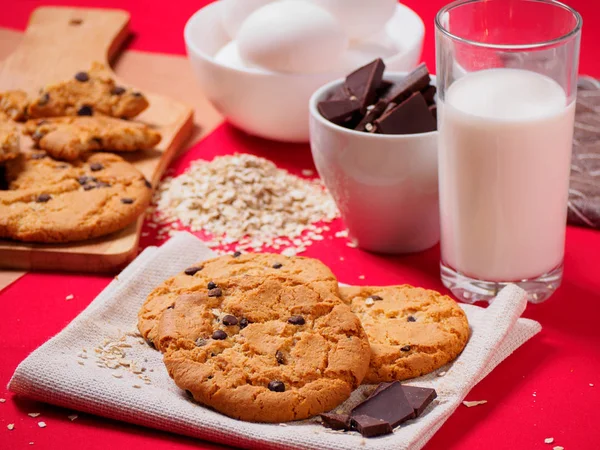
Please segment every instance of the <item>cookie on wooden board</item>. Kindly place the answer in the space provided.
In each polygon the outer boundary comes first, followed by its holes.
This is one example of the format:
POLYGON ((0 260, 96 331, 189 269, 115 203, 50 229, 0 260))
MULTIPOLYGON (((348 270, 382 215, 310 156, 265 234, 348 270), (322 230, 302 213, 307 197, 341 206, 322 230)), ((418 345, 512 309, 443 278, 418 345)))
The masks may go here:
POLYGON ((73 160, 79 158, 86 152, 100 150, 123 152, 150 149, 160 142, 161 138, 159 133, 144 124, 104 116, 82 117, 72 117, 52 118, 37 120, 31 120, 25 125, 24 132, 32 137, 37 146, 56 159, 73 160))
POLYGON ((368 368, 370 356, 368 339, 357 317, 337 296, 302 282, 296 277, 287 277, 283 274, 224 278, 213 285, 179 294, 171 308, 161 316, 159 341, 167 349, 163 360, 170 375, 178 386, 200 403, 236 419, 259 422, 281 422, 304 419, 334 408, 344 401, 361 382, 368 368))
POLYGON ((437 292, 407 285, 381 287, 340 287, 340 294, 343 301, 350 305, 351 309, 359 318, 369 338, 372 354, 369 370, 365 378, 364 383, 377 383, 408 379, 429 373, 455 359, 463 350, 471 333, 465 313, 454 300, 437 292))
POLYGON ((235 277, 247 277, 252 276, 263 277, 269 275, 283 275, 309 285, 323 295, 331 293, 338 296, 338 283, 336 278, 327 266, 315 259, 296 256, 288 257, 283 255, 266 253, 258 254, 249 253, 226 255, 198 263, 190 267, 183 272, 167 280, 151 292, 138 314, 138 329, 146 340, 153 345, 157 335, 157 326, 164 311, 173 304, 178 296, 192 292, 205 290, 208 284, 235 277))
POLYGON ((114 154, 96 153, 88 158, 67 163, 51 159, 43 152, 28 152, 6 164, 7 190, 0 190, 0 237, 31 242, 54 243, 84 240, 108 234, 126 227, 144 212, 150 201, 152 192, 151 185, 134 166, 114 154))
POLYGON ((118 86, 102 64, 94 63, 89 71, 77 73, 69 80, 49 85, 42 89, 40 95, 31 101, 28 110, 28 117, 35 118, 69 116, 88 116, 98 114, 127 119, 135 117, 148 107, 149 103, 143 94, 130 88, 118 86))

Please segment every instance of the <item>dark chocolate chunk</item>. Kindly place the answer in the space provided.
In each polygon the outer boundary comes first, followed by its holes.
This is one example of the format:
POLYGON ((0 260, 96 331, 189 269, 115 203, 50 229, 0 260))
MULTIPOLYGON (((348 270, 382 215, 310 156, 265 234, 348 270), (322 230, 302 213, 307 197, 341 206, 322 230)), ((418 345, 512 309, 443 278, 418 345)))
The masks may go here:
POLYGON ((374 437, 393 433, 393 428, 389 422, 380 419, 365 415, 353 415, 351 418, 352 427, 358 431, 363 437, 374 437))
POLYGON ((220 297, 222 296, 222 292, 221 288, 215 288, 208 291, 208 297, 220 297))
POLYGON ((37 103, 39 106, 43 106, 47 104, 49 102, 50 98, 49 94, 47 93, 43 93, 40 98, 39 98, 37 103))
POLYGON ((185 269, 184 272, 187 275, 192 276, 203 269, 203 266, 193 266, 185 269))
POLYGON ((416 318, 413 316, 408 316, 407 319, 408 322, 416 322, 416 318))
POLYGON ((101 163, 92 163, 90 166, 90 170, 93 171, 99 171, 105 168, 104 167, 101 163))
POLYGON ((434 389, 409 386, 404 385, 402 387, 405 395, 409 403, 414 410, 416 417, 420 416, 430 403, 437 397, 437 393, 434 389))
POLYGON ((295 316, 291 316, 288 320, 288 324, 289 323, 293 325, 304 325, 305 323, 305 318, 304 320, 303 316, 297 315, 293 315, 295 316))
POLYGON ((243 318, 239 321, 239 325, 240 329, 243 329, 247 327, 249 323, 248 319, 244 318, 243 318))
POLYGON ((352 95, 345 86, 344 84, 338 86, 327 96, 326 100, 343 100, 348 99, 352 95))
POLYGON ((118 86, 114 86, 116 87, 112 88, 111 93, 113 95, 121 95, 126 92, 126 89, 124 87, 118 86))
POLYGON ((74 77, 76 80, 81 82, 85 82, 89 81, 89 76, 87 72, 85 72, 81 71, 81 72, 76 73, 74 77))
POLYGON ((50 195, 46 193, 41 193, 43 194, 38 195, 36 199, 34 200, 38 203, 45 203, 49 201, 52 198, 51 195, 50 195))
POLYGON ((367 298, 369 298, 375 301, 381 301, 384 299, 381 296, 377 295, 372 295, 367 298))
POLYGON ((388 387, 393 383, 389 382, 382 382, 384 383, 380 383, 376 388, 367 398, 367 399, 372 397, 376 395, 380 392, 388 387))
POLYGON ((233 253, 233 257, 236 258, 240 256, 241 256, 242 253, 240 251, 236 251, 233 253))
POLYGON ((434 97, 437 91, 436 87, 431 85, 429 85, 429 86, 422 90, 421 91, 422 94, 424 98, 428 105, 433 105, 434 103, 434 97))
POLYGON ((212 289, 216 288, 217 286, 217 284, 213 281, 209 281, 207 285, 207 289, 211 290, 212 289))
POLYGON ((388 104, 389 103, 383 100, 379 100, 376 104, 371 106, 367 107, 367 112, 355 128, 355 130, 360 131, 365 131, 370 132, 374 131, 373 122, 383 114, 388 104), (371 124, 371 127, 367 126, 371 124))
POLYGON ((345 430, 347 431, 351 429, 350 416, 346 414, 322 413, 324 414, 320 414, 322 421, 323 426, 336 430, 345 430))
POLYGON ((278 363, 280 364, 284 364, 286 363, 285 356, 282 352, 278 350, 275 355, 275 357, 278 363))
POLYGON ((383 80, 382 81, 380 85, 376 90, 376 94, 378 98, 384 97, 394 85, 394 83, 389 81, 383 80))
POLYGON ((225 315, 222 319, 222 323, 226 326, 233 326, 238 324, 238 320, 235 316, 231 315, 225 315))
POLYGON ((91 106, 87 105, 83 105, 78 109, 77 114, 79 116, 92 116, 93 114, 93 110, 91 106))
POLYGON ((328 100, 320 102, 317 107, 321 115, 326 119, 331 122, 341 126, 346 126, 351 124, 360 120, 360 104, 357 100, 344 99, 342 100, 328 100))
POLYGON ((430 83, 431 79, 426 66, 423 62, 415 70, 410 73, 393 87, 389 91, 385 98, 390 101, 399 104, 410 97, 414 93, 418 92, 427 87, 430 83))
POLYGON ((374 104, 376 100, 376 90, 380 87, 385 67, 382 59, 378 58, 372 62, 358 69, 347 76, 345 82, 345 86, 352 95, 356 97, 363 111, 369 105, 374 104))
POLYGON ((198 338, 195 343, 196 346, 199 347, 205 346, 207 343, 207 341, 203 338, 198 338))
POLYGON ((410 351, 411 350, 411 346, 410 345, 406 345, 401 348, 401 351, 406 352, 410 351))
POLYGON ((126 204, 132 204, 134 203, 134 199, 130 198, 121 198, 121 203, 126 204))
POLYGON ((282 265, 284 264, 282 264, 278 262, 272 265, 274 266, 271 266, 275 269, 279 269, 284 266, 282 265))
POLYGON ((415 93, 409 99, 398 105, 390 111, 382 115, 375 123, 379 132, 385 134, 397 135, 400 134, 411 134, 431 132, 436 130, 436 124, 421 93, 415 93))
POLYGON ((351 413, 352 418, 363 415, 382 420, 390 424, 392 429, 404 422, 415 417, 415 412, 405 395, 402 386, 399 382, 393 382, 354 408, 351 413))
POLYGON ((268 385, 268 389, 271 391, 276 392, 284 392, 285 390, 285 386, 283 382, 279 381, 270 381, 268 385))
POLYGON ((213 332, 212 337, 213 340, 223 340, 227 338, 227 333, 222 330, 217 330, 213 332))

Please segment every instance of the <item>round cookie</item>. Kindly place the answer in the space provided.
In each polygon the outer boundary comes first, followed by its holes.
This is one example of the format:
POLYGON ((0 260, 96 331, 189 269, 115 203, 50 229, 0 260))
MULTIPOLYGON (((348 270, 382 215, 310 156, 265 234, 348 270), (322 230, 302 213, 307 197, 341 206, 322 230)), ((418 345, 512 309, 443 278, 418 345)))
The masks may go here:
POLYGON ((163 284, 152 291, 138 313, 138 328, 140 332, 150 345, 154 345, 159 321, 161 316, 166 309, 173 304, 176 298, 180 295, 196 291, 204 291, 209 282, 221 282, 233 277, 249 277, 253 276, 262 277, 269 275, 281 275, 290 277, 313 287, 324 295, 332 293, 338 295, 338 283, 336 278, 328 267, 318 260, 299 256, 291 257, 270 253, 255 254, 251 253, 237 254, 231 255, 226 255, 201 262, 191 266, 181 273, 167 280, 163 284))
POLYGON ((456 358, 461 352, 467 343, 470 333, 468 322, 465 313, 454 300, 437 292, 407 285, 382 287, 340 287, 340 294, 343 301, 350 305, 352 310, 360 319, 369 339, 372 355, 369 369, 364 381, 366 383, 376 383, 407 379, 423 375, 431 372, 456 358))
POLYGON ((83 240, 105 235, 121 229, 133 222, 144 212, 151 198, 151 185, 135 167, 116 155, 104 153, 94 154, 88 158, 67 163, 53 160, 42 153, 28 153, 6 164, 6 175, 9 190, 0 190, 0 237, 32 242, 55 243, 83 240))
POLYGON ((322 292, 310 285, 287 276, 268 275, 260 277, 250 276, 225 279, 212 289, 196 290, 179 296, 171 308, 165 311, 160 320, 158 342, 166 350, 164 361, 170 375, 178 386, 199 402, 233 418, 258 422, 281 422, 304 419, 334 408, 344 401, 361 382, 369 366, 370 350, 367 337, 356 315, 335 294, 322 292))

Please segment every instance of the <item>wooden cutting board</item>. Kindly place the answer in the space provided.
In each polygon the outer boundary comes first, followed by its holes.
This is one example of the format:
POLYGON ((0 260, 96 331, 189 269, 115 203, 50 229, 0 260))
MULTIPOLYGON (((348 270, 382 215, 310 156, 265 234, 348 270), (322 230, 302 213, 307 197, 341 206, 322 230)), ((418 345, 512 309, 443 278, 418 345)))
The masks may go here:
MULTIPOLYGON (((174 156, 191 137, 195 141, 209 134, 223 120, 196 85, 189 63, 184 57, 127 51, 117 58, 118 50, 128 35, 129 13, 119 10, 43 7, 33 12, 25 34, 0 28, 0 57, 5 59, 0 65, 0 90, 19 88, 34 92, 45 84, 72 77, 77 71, 87 69, 93 61, 113 62, 116 77, 122 84, 135 86, 148 96, 151 105, 137 119, 157 126, 164 139, 155 151, 138 153, 127 158, 150 179, 156 183, 174 156), (192 119, 193 110, 186 102, 193 103, 196 108, 196 125, 192 119)), ((105 272, 117 271, 136 256, 142 218, 137 223, 112 235, 84 242, 58 245, 28 244, 0 240, 0 268, 35 270, 105 272)))

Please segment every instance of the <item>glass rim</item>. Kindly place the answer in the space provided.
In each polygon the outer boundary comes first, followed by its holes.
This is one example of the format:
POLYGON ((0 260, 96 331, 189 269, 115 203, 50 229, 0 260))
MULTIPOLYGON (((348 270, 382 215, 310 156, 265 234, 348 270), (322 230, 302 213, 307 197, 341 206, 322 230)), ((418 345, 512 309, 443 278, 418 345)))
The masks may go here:
POLYGON ((519 0, 550 5, 558 7, 572 14, 576 21, 575 25, 572 30, 563 35, 553 39, 525 44, 493 44, 469 39, 462 37, 450 32, 447 28, 442 25, 441 18, 446 13, 457 7, 472 3, 482 3, 487 0, 455 0, 442 8, 435 16, 435 28, 450 39, 474 46, 492 49, 511 50, 521 50, 539 48, 560 43, 566 41, 575 36, 581 31, 582 25, 582 17, 575 9, 559 1, 553 0, 519 0))

